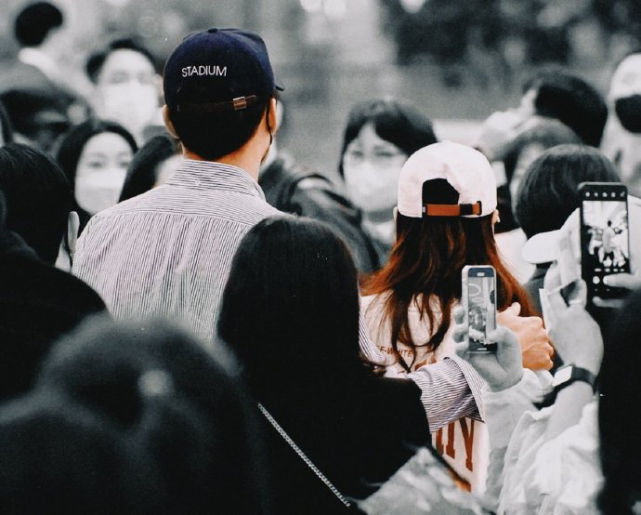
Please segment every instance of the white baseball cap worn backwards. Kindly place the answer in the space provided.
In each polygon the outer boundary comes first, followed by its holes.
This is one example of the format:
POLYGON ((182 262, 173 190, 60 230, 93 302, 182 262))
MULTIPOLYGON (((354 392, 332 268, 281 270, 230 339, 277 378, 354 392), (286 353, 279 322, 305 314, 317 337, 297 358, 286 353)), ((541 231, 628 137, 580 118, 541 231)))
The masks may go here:
POLYGON ((462 144, 445 141, 426 146, 409 157, 400 173, 398 187, 398 212, 406 217, 419 218, 430 216, 448 217, 457 216, 475 218, 490 215, 497 208, 496 181, 494 171, 486 157, 480 152, 462 144))

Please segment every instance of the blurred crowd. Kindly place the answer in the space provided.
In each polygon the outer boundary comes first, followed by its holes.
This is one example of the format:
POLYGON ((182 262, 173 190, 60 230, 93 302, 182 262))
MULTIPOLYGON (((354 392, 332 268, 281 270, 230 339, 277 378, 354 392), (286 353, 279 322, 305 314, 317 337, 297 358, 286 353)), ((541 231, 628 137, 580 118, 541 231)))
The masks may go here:
POLYGON ((394 98, 364 99, 344 114, 340 153, 325 159, 337 165, 337 182, 307 166, 296 148, 279 148, 278 131, 286 121, 287 94, 260 35, 239 29, 209 29, 187 35, 163 64, 134 35, 109 41, 88 56, 84 70, 66 74, 59 48, 65 25, 64 13, 51 2, 32 2, 15 15, 14 34, 21 51, 0 73, 0 510, 7 514, 53 513, 326 514, 639 513, 641 445, 636 437, 641 357, 637 317, 641 306, 641 159, 641 50, 631 52, 618 63, 606 93, 564 67, 542 67, 523 83, 520 104, 486 118, 471 146, 437 139, 431 120, 416 106, 394 98), (585 183, 621 188, 622 211, 585 230, 587 215, 581 208, 585 183), (480 326, 465 289, 469 266, 492 267, 496 281, 482 315, 496 311, 497 328, 480 326), (600 251, 601 275, 586 275, 585 233, 593 235, 588 252, 600 251), (473 331, 487 348, 483 353, 471 347, 473 331))

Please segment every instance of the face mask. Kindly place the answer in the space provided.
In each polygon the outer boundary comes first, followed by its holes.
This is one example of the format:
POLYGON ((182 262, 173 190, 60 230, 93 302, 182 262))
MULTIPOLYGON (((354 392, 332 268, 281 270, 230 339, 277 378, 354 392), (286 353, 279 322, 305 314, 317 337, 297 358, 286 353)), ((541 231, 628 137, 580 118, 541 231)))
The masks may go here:
POLYGON ((632 133, 638 134, 641 133, 641 94, 635 94, 630 96, 617 99, 615 103, 615 111, 620 122, 624 129, 632 133))
POLYGON ((75 194, 78 205, 87 212, 92 215, 116 204, 118 201, 125 179, 126 171, 122 170, 102 170, 94 173, 90 173, 76 178, 75 185, 75 194))
POLYGON ((356 206, 365 212, 375 212, 387 209, 391 211, 396 204, 397 196, 398 179, 401 167, 385 168, 379 168, 364 160, 361 164, 343 167, 345 182, 351 199, 356 206))
POLYGON ((154 120, 159 107, 156 89, 153 85, 145 85, 129 82, 121 84, 109 85, 102 87, 101 92, 102 103, 97 109, 97 115, 104 119, 116 121, 129 130, 132 134, 137 135, 154 120))

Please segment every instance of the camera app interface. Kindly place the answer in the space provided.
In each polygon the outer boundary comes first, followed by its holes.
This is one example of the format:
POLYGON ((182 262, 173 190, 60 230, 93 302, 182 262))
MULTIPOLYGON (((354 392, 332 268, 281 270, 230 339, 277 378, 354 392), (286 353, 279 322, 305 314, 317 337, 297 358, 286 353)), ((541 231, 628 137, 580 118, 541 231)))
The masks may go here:
POLYGON ((625 272, 629 272, 629 246, 627 209, 625 192, 603 191, 588 191, 584 193, 583 208, 583 244, 585 248, 583 253, 584 267, 588 275, 585 279, 593 290, 604 292, 610 290, 603 283, 603 277, 610 274, 625 272))
POLYGON ((493 276, 486 272, 477 272, 471 271, 468 280, 468 328, 469 346, 470 350, 486 350, 488 345, 487 334, 495 329, 496 310, 494 299, 495 295, 494 290, 494 283, 493 276))

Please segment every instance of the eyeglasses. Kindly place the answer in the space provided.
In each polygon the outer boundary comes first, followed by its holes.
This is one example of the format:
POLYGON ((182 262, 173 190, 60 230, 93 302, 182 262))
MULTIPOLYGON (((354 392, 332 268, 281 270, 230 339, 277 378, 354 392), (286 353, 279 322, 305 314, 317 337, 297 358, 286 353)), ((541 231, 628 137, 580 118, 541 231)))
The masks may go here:
POLYGON ((399 151, 389 150, 376 150, 370 153, 366 153, 358 149, 350 149, 348 148, 343 156, 343 164, 347 166, 355 166, 367 161, 378 167, 385 167, 395 165, 400 161, 404 161, 407 156, 403 153, 399 151))

